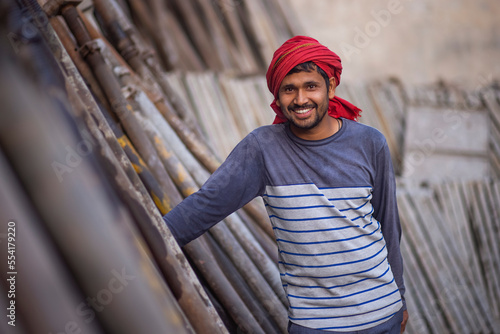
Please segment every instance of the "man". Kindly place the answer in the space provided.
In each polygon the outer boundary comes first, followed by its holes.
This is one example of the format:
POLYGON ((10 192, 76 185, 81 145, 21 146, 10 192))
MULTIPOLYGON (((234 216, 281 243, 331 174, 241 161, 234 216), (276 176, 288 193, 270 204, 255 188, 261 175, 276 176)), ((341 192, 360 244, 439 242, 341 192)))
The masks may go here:
POLYGON ((283 44, 275 53, 266 76, 269 88, 275 98, 271 106, 277 115, 273 125, 258 128, 244 138, 200 190, 185 200, 164 217, 166 222, 181 246, 202 234, 213 225, 257 196, 263 197, 279 248, 279 269, 284 289, 289 302, 289 333, 403 333, 408 317, 404 301, 403 265, 399 246, 401 231, 396 201, 394 175, 389 151, 384 137, 378 130, 355 122, 361 110, 348 102, 335 96, 335 88, 339 84, 342 68, 339 56, 310 37, 296 36, 283 44))

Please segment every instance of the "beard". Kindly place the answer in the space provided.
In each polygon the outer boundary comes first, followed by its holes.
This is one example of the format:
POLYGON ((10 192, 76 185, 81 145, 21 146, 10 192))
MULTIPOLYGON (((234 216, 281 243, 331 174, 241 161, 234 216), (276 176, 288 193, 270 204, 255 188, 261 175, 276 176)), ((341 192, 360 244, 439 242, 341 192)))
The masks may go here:
POLYGON ((298 105, 290 106, 287 108, 287 112, 284 112, 289 122, 294 126, 303 130, 308 130, 313 128, 317 126, 323 119, 327 113, 327 109, 325 110, 319 110, 317 104, 309 104, 300 106, 298 105), (306 108, 314 108, 316 112, 314 114, 311 119, 303 120, 299 120, 293 117, 294 110, 299 109, 303 109, 306 108))

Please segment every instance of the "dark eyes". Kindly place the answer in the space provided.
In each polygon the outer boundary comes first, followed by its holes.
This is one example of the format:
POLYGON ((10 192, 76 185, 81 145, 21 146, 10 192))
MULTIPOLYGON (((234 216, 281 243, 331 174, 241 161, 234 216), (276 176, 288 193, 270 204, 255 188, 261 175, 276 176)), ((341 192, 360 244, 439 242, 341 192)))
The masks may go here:
MULTIPOLYGON (((286 93, 289 93, 294 91, 297 89, 294 87, 284 87, 282 91, 286 93)), ((317 88, 319 86, 316 84, 309 84, 304 87, 309 90, 313 90, 317 88)))

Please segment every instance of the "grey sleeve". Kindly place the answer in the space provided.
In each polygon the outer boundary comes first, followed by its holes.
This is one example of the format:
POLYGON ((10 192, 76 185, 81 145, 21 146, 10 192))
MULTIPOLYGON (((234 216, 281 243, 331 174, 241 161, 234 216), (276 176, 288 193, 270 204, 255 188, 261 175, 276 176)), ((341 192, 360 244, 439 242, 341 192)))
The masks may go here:
POLYGON ((403 276, 403 261, 400 249, 401 232, 402 233, 397 204, 395 177, 389 150, 387 144, 385 143, 376 156, 376 170, 372 202, 374 209, 374 216, 380 223, 382 227, 382 231, 387 247, 389 263, 402 297, 403 303, 403 309, 406 309, 406 303, 404 298, 405 288, 403 276))
POLYGON ((223 164, 213 173, 200 190, 188 197, 163 217, 173 235, 181 246, 198 237, 214 225, 244 205, 257 196, 263 193, 265 186, 263 159, 256 138, 250 133, 236 146, 223 164))

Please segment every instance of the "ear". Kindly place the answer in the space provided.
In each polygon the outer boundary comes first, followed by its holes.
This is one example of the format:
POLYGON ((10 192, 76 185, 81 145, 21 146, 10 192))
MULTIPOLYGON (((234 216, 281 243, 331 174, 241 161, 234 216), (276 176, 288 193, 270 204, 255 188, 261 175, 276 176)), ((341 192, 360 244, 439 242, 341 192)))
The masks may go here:
POLYGON ((281 104, 280 103, 279 98, 274 101, 276 101, 276 105, 280 108, 281 108, 281 104))
POLYGON ((329 99, 333 99, 335 96, 336 82, 334 77, 330 77, 332 78, 329 78, 329 88, 328 95, 329 99))

